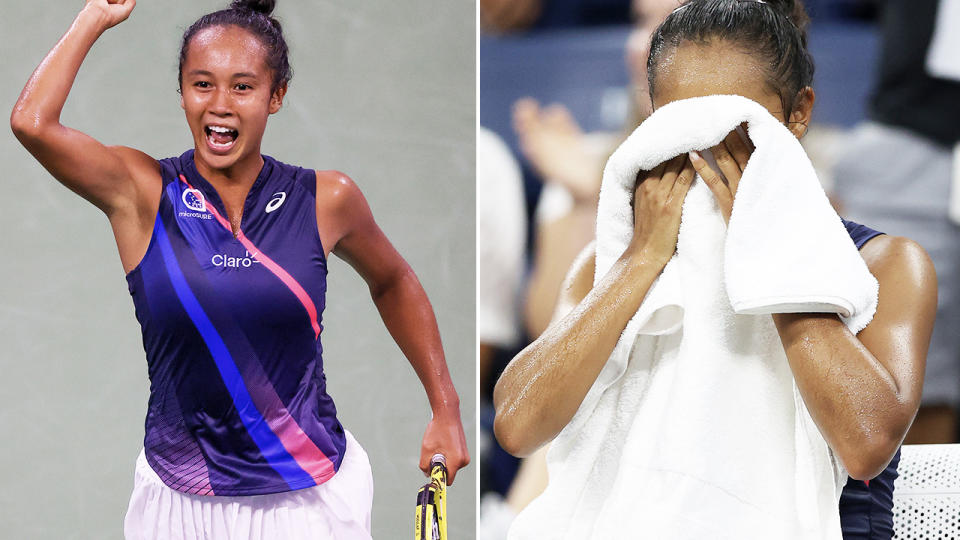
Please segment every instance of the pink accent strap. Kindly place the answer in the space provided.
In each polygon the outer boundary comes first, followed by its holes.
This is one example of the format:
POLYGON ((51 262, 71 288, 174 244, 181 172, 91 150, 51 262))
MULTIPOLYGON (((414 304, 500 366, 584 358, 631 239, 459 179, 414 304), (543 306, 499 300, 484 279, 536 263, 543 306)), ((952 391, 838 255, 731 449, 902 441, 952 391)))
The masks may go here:
MULTIPOLYGON (((240 229, 237 238, 251 254, 283 282, 295 295, 307 311, 316 338, 318 338, 321 331, 318 321, 318 313, 312 300, 303 288, 288 272, 262 252, 246 236, 240 229)), ((221 225, 233 234, 232 228, 228 221, 221 215, 213 205, 207 203, 207 208, 221 225)), ((190 189, 195 189, 181 173, 180 178, 190 189)))
MULTIPOLYGON (((313 477, 318 484, 323 483, 335 474, 334 464, 302 430, 290 415, 278 396, 270 389, 266 400, 258 400, 257 407, 260 411, 270 428, 278 437, 287 451, 297 462, 300 467, 313 477)), ((247 250, 282 281, 295 294, 309 314, 316 340, 320 333, 316 308, 309 296, 299 283, 275 262, 265 255, 245 236, 241 229, 238 238, 247 250)), ((213 205, 208 204, 207 208, 218 222, 232 234, 232 229, 229 223, 217 210, 213 205)), ((191 189, 195 189, 187 180, 183 174, 179 178, 191 189)))

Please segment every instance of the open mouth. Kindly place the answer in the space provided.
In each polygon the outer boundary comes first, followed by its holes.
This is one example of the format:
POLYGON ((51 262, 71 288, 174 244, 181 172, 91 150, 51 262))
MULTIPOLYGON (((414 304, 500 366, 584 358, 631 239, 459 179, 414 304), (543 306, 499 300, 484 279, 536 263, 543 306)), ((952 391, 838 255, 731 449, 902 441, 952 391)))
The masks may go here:
POLYGON ((238 136, 238 131, 228 127, 213 125, 209 125, 204 128, 209 146, 214 150, 223 151, 229 150, 235 142, 238 136))

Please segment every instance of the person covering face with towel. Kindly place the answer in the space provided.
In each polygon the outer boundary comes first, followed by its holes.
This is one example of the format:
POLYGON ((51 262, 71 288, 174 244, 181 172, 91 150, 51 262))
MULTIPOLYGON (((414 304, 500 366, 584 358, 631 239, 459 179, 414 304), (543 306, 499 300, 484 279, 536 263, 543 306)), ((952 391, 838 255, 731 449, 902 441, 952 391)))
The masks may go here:
MULTIPOLYGON (((729 222, 740 179, 755 148, 735 131, 709 149, 717 164, 711 167, 698 152, 684 153, 637 175, 632 237, 620 257, 595 280, 593 245, 572 266, 558 311, 571 310, 512 360, 495 388, 496 434, 502 446, 515 455, 527 455, 555 438, 572 422, 611 356, 628 322, 641 310, 649 292, 677 250, 682 210, 691 183, 704 181, 719 208, 718 228, 729 222)), ((911 240, 883 235, 847 221, 846 228, 879 288, 877 309, 870 323, 856 334, 834 313, 773 313, 772 321, 800 399, 832 453, 850 477, 844 496, 878 478, 891 491, 898 448, 918 409, 925 359, 936 309, 936 276, 926 252, 911 240)), ((654 34, 648 66, 651 97, 655 110, 680 100, 720 94, 741 95, 761 105, 799 138, 805 133, 813 109, 812 62, 806 50, 805 12, 797 1, 690 0, 674 11, 654 34)), ((678 520, 669 538, 697 537, 689 526, 711 503, 710 493, 703 493, 678 520)), ((597 459, 588 474, 612 481, 629 471, 620 470, 621 459, 597 459)), ((843 523, 845 538, 892 536, 890 531, 860 531, 846 518, 843 523)), ((648 537, 650 532, 639 528, 618 531, 618 538, 648 537)), ((723 527, 747 516, 729 516, 727 523, 717 525, 713 538, 732 534, 723 527)), ((771 490, 783 489, 792 478, 767 478, 771 490)), ((756 446, 757 440, 729 440, 729 444, 744 449, 756 446)), ((818 538, 784 529, 777 538, 818 538)), ((716 450, 704 447, 702 461, 716 460, 716 450)), ((563 537, 573 533, 556 526, 557 533, 540 537, 563 537)), ((664 419, 664 423, 691 415, 685 411, 664 419)), ((521 528, 514 528, 511 538, 526 538, 521 528)), ((586 537, 610 525, 598 523, 586 537)), ((583 498, 582 506, 605 504, 583 498)), ((623 523, 637 523, 631 516, 622 516, 623 523)), ((648 439, 658 441, 658 432, 650 432, 648 439)), ((623 401, 644 397, 623 395, 623 401)), ((717 470, 730 465, 716 461, 717 470)), ((751 422, 746 410, 742 422, 751 422)))

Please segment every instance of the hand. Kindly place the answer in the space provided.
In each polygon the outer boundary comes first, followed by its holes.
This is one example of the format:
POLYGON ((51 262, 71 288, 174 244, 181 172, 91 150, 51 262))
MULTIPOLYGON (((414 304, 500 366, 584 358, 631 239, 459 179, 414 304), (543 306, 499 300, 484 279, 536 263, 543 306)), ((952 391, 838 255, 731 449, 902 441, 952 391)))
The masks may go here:
POLYGON ((676 249, 683 202, 695 175, 693 167, 687 155, 680 155, 655 167, 652 171, 640 171, 634 197, 634 233, 630 248, 635 252, 645 252, 665 265, 676 249))
POLYGON ((470 458, 459 414, 459 408, 453 410, 434 415, 427 427, 423 438, 419 468, 428 476, 430 471, 430 461, 434 454, 441 454, 445 456, 447 472, 447 484, 451 485, 459 469, 469 464, 470 458))
POLYGON ((745 142, 734 129, 717 145, 710 149, 722 173, 723 177, 711 168, 698 152, 690 152, 690 158, 696 171, 706 183, 716 198, 723 218, 728 224, 732 210, 733 202, 742 174, 755 147, 749 142, 745 142))
POLYGON ((577 201, 585 201, 595 206, 600 189, 604 164, 606 157, 592 148, 580 127, 567 108, 560 104, 553 104, 543 107, 533 98, 522 98, 513 104, 513 125, 522 153, 545 182, 555 182, 565 187, 577 201))
POLYGON ((87 0, 83 11, 93 14, 96 16, 103 26, 103 30, 108 29, 122 22, 128 18, 136 4, 136 0, 87 0))

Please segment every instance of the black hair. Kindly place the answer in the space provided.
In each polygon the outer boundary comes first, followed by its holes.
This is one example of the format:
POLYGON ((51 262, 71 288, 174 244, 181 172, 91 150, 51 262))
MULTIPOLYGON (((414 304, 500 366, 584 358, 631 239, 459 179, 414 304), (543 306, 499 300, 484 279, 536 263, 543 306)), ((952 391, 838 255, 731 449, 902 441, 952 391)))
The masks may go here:
POLYGON ((204 15, 190 26, 184 34, 182 40, 179 59, 178 80, 182 88, 182 72, 191 40, 201 30, 215 26, 236 26, 248 31, 257 37, 267 50, 266 63, 273 73, 273 90, 288 83, 292 77, 292 69, 289 63, 289 49, 283 36, 281 24, 270 15, 275 8, 276 0, 233 0, 229 8, 204 15))
POLYGON ((656 66, 664 54, 674 50, 683 40, 703 45, 717 39, 728 42, 744 51, 763 60, 767 68, 767 84, 779 94, 785 117, 789 118, 799 92, 812 84, 814 69, 813 59, 808 50, 806 29, 809 20, 801 0, 688 0, 669 15, 653 34, 647 65, 648 82, 652 100, 656 74, 656 66))

